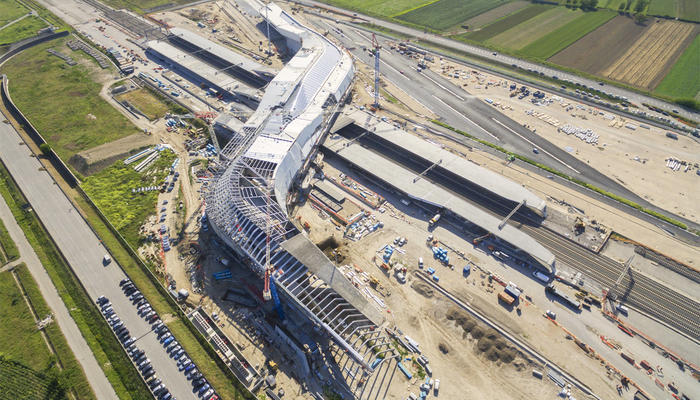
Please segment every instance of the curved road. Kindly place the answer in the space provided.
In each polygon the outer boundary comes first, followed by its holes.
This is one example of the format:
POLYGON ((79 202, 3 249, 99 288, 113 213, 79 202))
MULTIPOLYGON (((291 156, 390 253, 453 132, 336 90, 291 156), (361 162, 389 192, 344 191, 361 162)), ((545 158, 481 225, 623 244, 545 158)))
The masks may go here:
MULTIPOLYGON (((346 10, 338 7, 334 7, 314 0, 299 0, 298 2, 307 6, 321 7, 344 14, 356 14, 358 18, 362 18, 373 24, 441 46, 467 53, 496 62, 508 65, 515 64, 522 68, 541 72, 548 76, 556 76, 563 80, 567 80, 594 88, 599 87, 598 81, 585 78, 549 67, 510 56, 500 54, 494 55, 492 50, 483 48, 457 41, 433 34, 427 33, 395 23, 346 10)), ((639 104, 646 103, 667 110, 678 109, 680 115, 700 122, 700 113, 689 111, 678 106, 656 98, 611 85, 605 85, 605 91, 621 97, 627 97, 631 102, 639 104)))

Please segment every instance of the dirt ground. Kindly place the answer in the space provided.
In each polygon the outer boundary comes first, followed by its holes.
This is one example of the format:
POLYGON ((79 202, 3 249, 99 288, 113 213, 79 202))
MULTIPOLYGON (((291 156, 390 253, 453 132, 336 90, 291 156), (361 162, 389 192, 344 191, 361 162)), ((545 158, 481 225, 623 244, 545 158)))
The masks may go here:
POLYGON ((513 119, 522 123, 530 129, 581 160, 592 165, 601 172, 613 178, 630 190, 654 204, 696 222, 700 220, 700 208, 692 194, 698 178, 695 173, 700 165, 699 143, 690 136, 678 135, 678 141, 666 137, 666 130, 632 121, 613 113, 547 93, 547 101, 533 104, 530 97, 520 100, 516 97, 510 97, 510 82, 487 74, 471 74, 465 79, 453 78, 446 75, 442 76, 464 87, 466 91, 482 99, 490 98, 501 112, 513 119), (590 129, 598 138, 596 142, 590 143, 580 139, 574 134, 566 134, 563 130, 567 126, 583 130, 590 129), (666 167, 669 158, 685 162, 688 166, 687 172, 684 165, 678 172, 666 167))
MULTIPOLYGON (((522 301, 520 315, 513 309, 499 305, 496 295, 503 288, 489 281, 484 271, 498 271, 498 261, 471 246, 453 227, 441 225, 432 233, 444 243, 463 252, 475 265, 471 274, 464 279, 461 269, 465 259, 453 261, 457 266, 453 271, 434 262, 425 240, 428 234, 427 220, 430 216, 412 206, 405 206, 399 202, 400 198, 360 177, 338 160, 325 159, 324 172, 334 177, 341 171, 387 199, 383 213, 375 211, 375 217, 383 223, 383 228, 357 241, 343 240, 342 233, 321 213, 306 205, 296 212, 311 225, 310 238, 317 243, 332 234, 342 244, 340 252, 346 257, 339 263, 354 265, 379 280, 382 288, 376 292, 386 304, 385 308, 379 307, 393 324, 419 343, 422 351, 428 358, 433 369, 433 377, 441 380, 441 395, 451 399, 466 398, 554 398, 559 390, 549 379, 540 380, 532 376, 532 370, 543 368, 517 351, 497 335, 489 338, 487 327, 462 312, 455 312, 455 306, 412 274, 418 270, 418 257, 423 257, 426 267, 434 267, 442 285, 457 296, 502 325, 515 335, 535 346, 538 350, 592 387, 604 398, 617 397, 614 381, 608 379, 604 368, 595 360, 585 355, 572 341, 566 339, 566 333, 542 317, 543 310, 526 301, 522 301), (403 285, 392 275, 386 273, 379 267, 380 249, 399 235, 409 240, 391 259, 408 268, 408 281, 403 285)), ((421 378, 415 383, 397 387, 393 384, 390 392, 400 398, 410 391, 417 393, 421 378)), ((408 382, 400 375, 399 382, 408 382)), ((450 257, 459 258, 452 251, 450 257)), ((576 398, 585 398, 579 393, 576 398)))
POLYGON ((468 90, 478 96, 486 96, 509 107, 500 110, 510 117, 527 125, 539 135, 616 180, 630 190, 654 204, 691 220, 700 221, 700 205, 694 199, 693 193, 697 183, 696 164, 700 162, 699 144, 693 139, 681 134, 676 141, 665 136, 666 131, 655 127, 644 128, 608 112, 602 112, 594 108, 559 98, 548 105, 537 106, 525 99, 509 98, 509 87, 495 86, 489 87, 470 84, 468 90), (597 143, 588 143, 573 135, 569 135, 560 130, 567 125, 582 129, 590 129, 599 137, 597 143), (686 173, 682 167, 678 172, 666 167, 668 158, 675 158, 692 164, 686 173), (628 122, 637 129, 626 128, 628 122))
POLYGON ((657 86, 676 60, 694 38, 697 31, 696 25, 675 21, 660 20, 650 26, 626 52, 600 74, 615 80, 642 88, 651 90, 657 86))
POLYGON ((632 17, 618 15, 600 27, 577 41, 548 60, 554 63, 574 68, 593 74, 598 74, 623 55, 651 25, 653 21, 642 24, 636 23, 632 17))
POLYGON ((69 161, 80 173, 87 176, 100 171, 118 160, 126 157, 134 151, 151 145, 155 144, 155 138, 141 133, 138 133, 81 152, 73 156, 69 161))

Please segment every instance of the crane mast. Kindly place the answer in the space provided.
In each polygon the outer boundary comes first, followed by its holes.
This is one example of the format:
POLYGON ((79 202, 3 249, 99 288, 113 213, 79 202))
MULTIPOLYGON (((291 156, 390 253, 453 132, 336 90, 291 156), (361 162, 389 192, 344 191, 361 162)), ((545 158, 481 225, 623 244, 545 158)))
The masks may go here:
POLYGON ((376 108, 379 108, 379 70, 380 56, 379 51, 381 46, 379 44, 376 38, 375 34, 372 34, 372 43, 374 50, 375 65, 374 66, 374 102, 373 106, 376 108))

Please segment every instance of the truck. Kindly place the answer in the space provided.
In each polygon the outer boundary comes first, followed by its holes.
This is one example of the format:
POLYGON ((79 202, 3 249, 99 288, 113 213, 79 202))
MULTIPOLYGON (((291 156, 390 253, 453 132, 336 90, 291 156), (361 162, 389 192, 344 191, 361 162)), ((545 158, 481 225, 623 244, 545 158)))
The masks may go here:
POLYGON ((437 397, 439 393, 440 381, 439 379, 435 379, 434 386, 434 396, 436 396, 437 397))
POLYGON ((433 226, 434 225, 440 220, 441 216, 438 212, 437 214, 430 219, 429 224, 429 225, 433 226))
POLYGON ((546 286, 545 290, 549 293, 561 299, 563 303, 575 309, 580 310, 581 308, 581 303, 572 296, 567 293, 559 287, 553 282, 546 286))
POLYGON ((515 300, 511 295, 504 291, 498 293, 498 299, 507 305, 510 306, 515 302, 515 300))

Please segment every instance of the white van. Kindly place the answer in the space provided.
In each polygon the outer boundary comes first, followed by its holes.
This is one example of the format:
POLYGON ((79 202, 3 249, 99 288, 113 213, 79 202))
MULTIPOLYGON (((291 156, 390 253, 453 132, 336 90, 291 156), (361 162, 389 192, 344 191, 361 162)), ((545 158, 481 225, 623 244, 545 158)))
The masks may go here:
POLYGON ((541 281, 545 283, 548 283, 550 279, 551 278, 547 275, 537 270, 533 272, 532 275, 541 281))
POLYGON ((421 257, 419 257, 418 264, 419 269, 423 269, 424 265, 423 258, 421 257))
POLYGON ((436 396, 437 398, 438 395, 440 383, 440 379, 435 379, 434 384, 434 396, 436 396))
POLYGON ((103 258, 103 263, 104 265, 108 265, 111 261, 111 258, 109 254, 105 254, 103 258))

